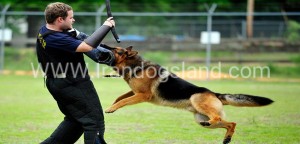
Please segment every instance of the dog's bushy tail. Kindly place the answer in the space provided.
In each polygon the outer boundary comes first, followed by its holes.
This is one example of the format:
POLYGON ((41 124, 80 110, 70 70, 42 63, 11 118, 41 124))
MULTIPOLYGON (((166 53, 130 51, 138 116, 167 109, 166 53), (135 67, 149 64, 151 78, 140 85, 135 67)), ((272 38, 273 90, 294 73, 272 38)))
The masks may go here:
POLYGON ((224 106, 225 105, 242 106, 254 107, 257 106, 263 106, 271 104, 274 101, 268 98, 258 96, 254 96, 245 94, 222 94, 216 93, 216 97, 217 96, 219 100, 220 99, 224 106))

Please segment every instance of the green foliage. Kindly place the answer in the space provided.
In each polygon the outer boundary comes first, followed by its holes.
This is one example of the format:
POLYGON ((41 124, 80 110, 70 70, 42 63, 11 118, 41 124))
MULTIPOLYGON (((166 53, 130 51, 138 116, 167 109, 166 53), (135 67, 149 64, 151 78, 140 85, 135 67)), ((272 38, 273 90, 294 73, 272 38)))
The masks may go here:
MULTIPOLYGON (((216 11, 240 11, 245 12, 247 7, 247 1, 229 0, 188 0, 190 1, 182 0, 138 0, 140 1, 132 0, 110 0, 114 11, 124 12, 122 11, 130 11, 141 12, 139 11, 148 12, 196 12, 203 11, 201 12, 207 11, 206 6, 209 6, 215 3, 219 6, 216 11)), ((293 8, 300 3, 296 0, 288 0, 283 2, 277 1, 269 2, 269 0, 255 0, 255 10, 263 12, 271 12, 269 11, 277 12, 287 8, 293 8)), ((44 10, 45 6, 49 3, 55 1, 49 0, 38 1, 34 0, 1 0, 0 5, 2 5, 10 3, 13 10, 17 10, 21 11, 26 10, 44 10)), ((60 0, 60 2, 64 2, 69 4, 77 11, 95 11, 100 5, 105 3, 105 0, 78 0, 74 1, 70 0, 60 0)))
MULTIPOLYGON (((9 4, 10 4, 10 10, 21 11, 44 11, 45 7, 50 3, 54 2, 56 1, 48 0, 39 1, 29 0, 6 0, 0 2, 0 5, 9 4)), ((104 0, 91 0, 87 1, 81 0, 74 1, 70 0, 61 0, 58 2, 63 2, 68 4, 72 6, 75 11, 82 11, 80 10, 87 11, 92 11, 94 12, 97 8, 101 7, 99 6, 105 2, 104 0)))
POLYGON ((300 55, 296 56, 295 56, 290 59, 296 64, 300 66, 300 55))
POLYGON ((33 49, 17 49, 10 47, 6 47, 5 50, 5 60, 4 69, 11 70, 31 70, 31 63, 36 64, 37 64, 37 60, 35 50, 33 49))
POLYGON ((300 72, 300 55, 293 57, 290 59, 295 63, 296 67, 296 69, 295 67, 296 71, 300 72))
POLYGON ((150 61, 163 65, 161 64, 166 64, 170 59, 171 58, 171 54, 166 52, 162 52, 156 51, 158 52, 153 52, 149 53, 149 52, 142 54, 142 55, 145 60, 150 60, 150 61))
POLYGON ((299 75, 299 71, 300 71, 299 67, 285 67, 279 66, 275 64, 269 63, 267 66, 269 67, 271 76, 274 77, 300 77, 299 75))
POLYGON ((300 24, 298 22, 294 21, 288 21, 288 26, 286 36, 287 34, 287 41, 290 43, 294 43, 299 42, 300 38, 300 24))
POLYGON ((296 66, 288 67, 290 66, 279 66, 275 64, 271 63, 270 62, 267 66, 269 67, 271 76, 274 77, 295 77, 299 78, 300 77, 299 73, 300 69, 300 65, 296 66))

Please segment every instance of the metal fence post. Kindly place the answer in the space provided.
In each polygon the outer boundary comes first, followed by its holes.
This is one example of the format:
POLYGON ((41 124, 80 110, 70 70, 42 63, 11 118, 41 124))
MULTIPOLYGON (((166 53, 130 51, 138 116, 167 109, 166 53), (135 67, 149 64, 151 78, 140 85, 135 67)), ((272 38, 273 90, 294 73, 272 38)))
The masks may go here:
MULTIPOLYGON (((105 4, 102 4, 98 10, 97 9, 96 15, 95 30, 99 28, 101 24, 101 16, 106 6, 105 4)), ((96 63, 96 71, 95 69, 96 74, 96 78, 99 78, 100 76, 99 69, 100 71, 100 64, 98 63, 96 63)))
POLYGON ((1 12, 1 20, 0 25, 1 23, 2 37, 0 49, 0 75, 3 71, 4 67, 4 52, 5 42, 4 38, 5 22, 5 16, 7 11, 10 6, 10 4, 9 4, 5 5, 5 6, 1 12))
POLYGON ((247 38, 247 34, 246 30, 247 32, 246 27, 246 21, 242 21, 241 24, 241 28, 242 38, 245 39, 247 38))
POLYGON ((99 8, 96 13, 96 18, 95 29, 98 29, 101 24, 101 16, 105 8, 105 4, 102 4, 99 8))
POLYGON ((212 17, 215 10, 217 6, 217 4, 213 4, 209 9, 207 6, 208 11, 207 20, 207 27, 208 39, 208 43, 206 45, 206 58, 207 74, 207 80, 211 79, 210 78, 210 72, 209 68, 210 70, 211 56, 211 39, 212 23, 212 17))

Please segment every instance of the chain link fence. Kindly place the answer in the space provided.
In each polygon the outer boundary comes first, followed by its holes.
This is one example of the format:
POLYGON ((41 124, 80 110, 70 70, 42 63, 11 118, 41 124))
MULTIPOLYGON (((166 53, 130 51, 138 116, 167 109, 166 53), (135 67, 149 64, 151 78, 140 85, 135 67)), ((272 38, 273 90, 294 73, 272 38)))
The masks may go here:
MULTIPOLYGON (((117 13, 113 13, 116 20, 116 29, 121 38, 121 41, 134 43, 149 42, 158 42, 169 43, 179 41, 188 41, 199 42, 201 32, 206 31, 207 25, 206 19, 207 13, 145 13, 117 13)), ((15 47, 34 47, 35 37, 40 26, 45 25, 43 12, 26 12, 8 11, 5 15, 5 28, 8 28, 12 30, 12 40, 7 43, 15 47)), ((221 39, 246 40, 246 13, 219 12, 213 14, 212 27, 212 31, 217 31, 221 33, 221 39)), ((281 13, 254 13, 253 34, 254 39, 260 38, 267 39, 281 39, 285 37, 287 26, 287 21, 283 20, 285 15, 281 13)), ((75 22, 74 27, 79 30, 88 34, 91 34, 106 18, 106 13, 102 12, 75 12, 75 22)), ((105 40, 110 43, 114 40, 110 34, 105 40)), ((300 13, 289 13, 287 14, 299 17, 300 13)), ((163 47, 159 47, 156 49, 164 49, 163 47)))
MULTIPOLYGON (((201 32, 207 31, 207 12, 124 12, 113 12, 116 22, 116 30, 119 35, 122 42, 118 45, 124 46, 132 45, 140 50, 194 50, 205 49, 206 44, 200 44, 201 32)), ((1 29, 8 29, 12 31, 11 40, 3 42, 1 38, 1 60, 3 56, 4 43, 14 48, 31 48, 35 47, 36 37, 37 32, 41 26, 45 24, 44 15, 43 11, 2 11, 1 16, 1 29)), ((259 47, 257 42, 251 43, 246 35, 246 21, 247 13, 243 12, 216 12, 212 14, 212 31, 218 31, 221 35, 221 44, 211 46, 214 50, 223 49, 242 49, 249 46, 259 47)), ((277 45, 281 46, 283 44, 264 42, 271 41, 285 40, 287 34, 288 22, 287 17, 292 18, 299 18, 300 12, 284 13, 279 12, 271 13, 259 12, 253 14, 254 18, 253 27, 253 38, 250 40, 265 40, 259 43, 267 44, 267 47, 273 47, 277 45)), ((91 34, 98 28, 107 17, 104 4, 94 12, 74 12, 75 22, 74 27, 80 31, 91 34)), ((107 44, 117 45, 112 35, 110 34, 102 41, 107 44)), ((299 34, 300 31, 295 32, 299 34)))

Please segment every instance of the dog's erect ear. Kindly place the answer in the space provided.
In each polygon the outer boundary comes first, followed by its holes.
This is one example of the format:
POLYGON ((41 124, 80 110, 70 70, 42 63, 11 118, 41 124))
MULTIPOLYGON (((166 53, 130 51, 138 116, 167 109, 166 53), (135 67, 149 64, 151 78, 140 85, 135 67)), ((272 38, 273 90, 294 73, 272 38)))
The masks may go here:
POLYGON ((134 46, 130 46, 124 49, 128 50, 126 51, 131 51, 133 47, 134 46))
POLYGON ((128 51, 128 57, 132 57, 138 54, 138 52, 136 51, 128 51))
POLYGON ((138 52, 136 51, 132 51, 133 46, 128 46, 130 47, 124 48, 126 49, 127 57, 129 57, 129 58, 134 56, 138 54, 138 52))

